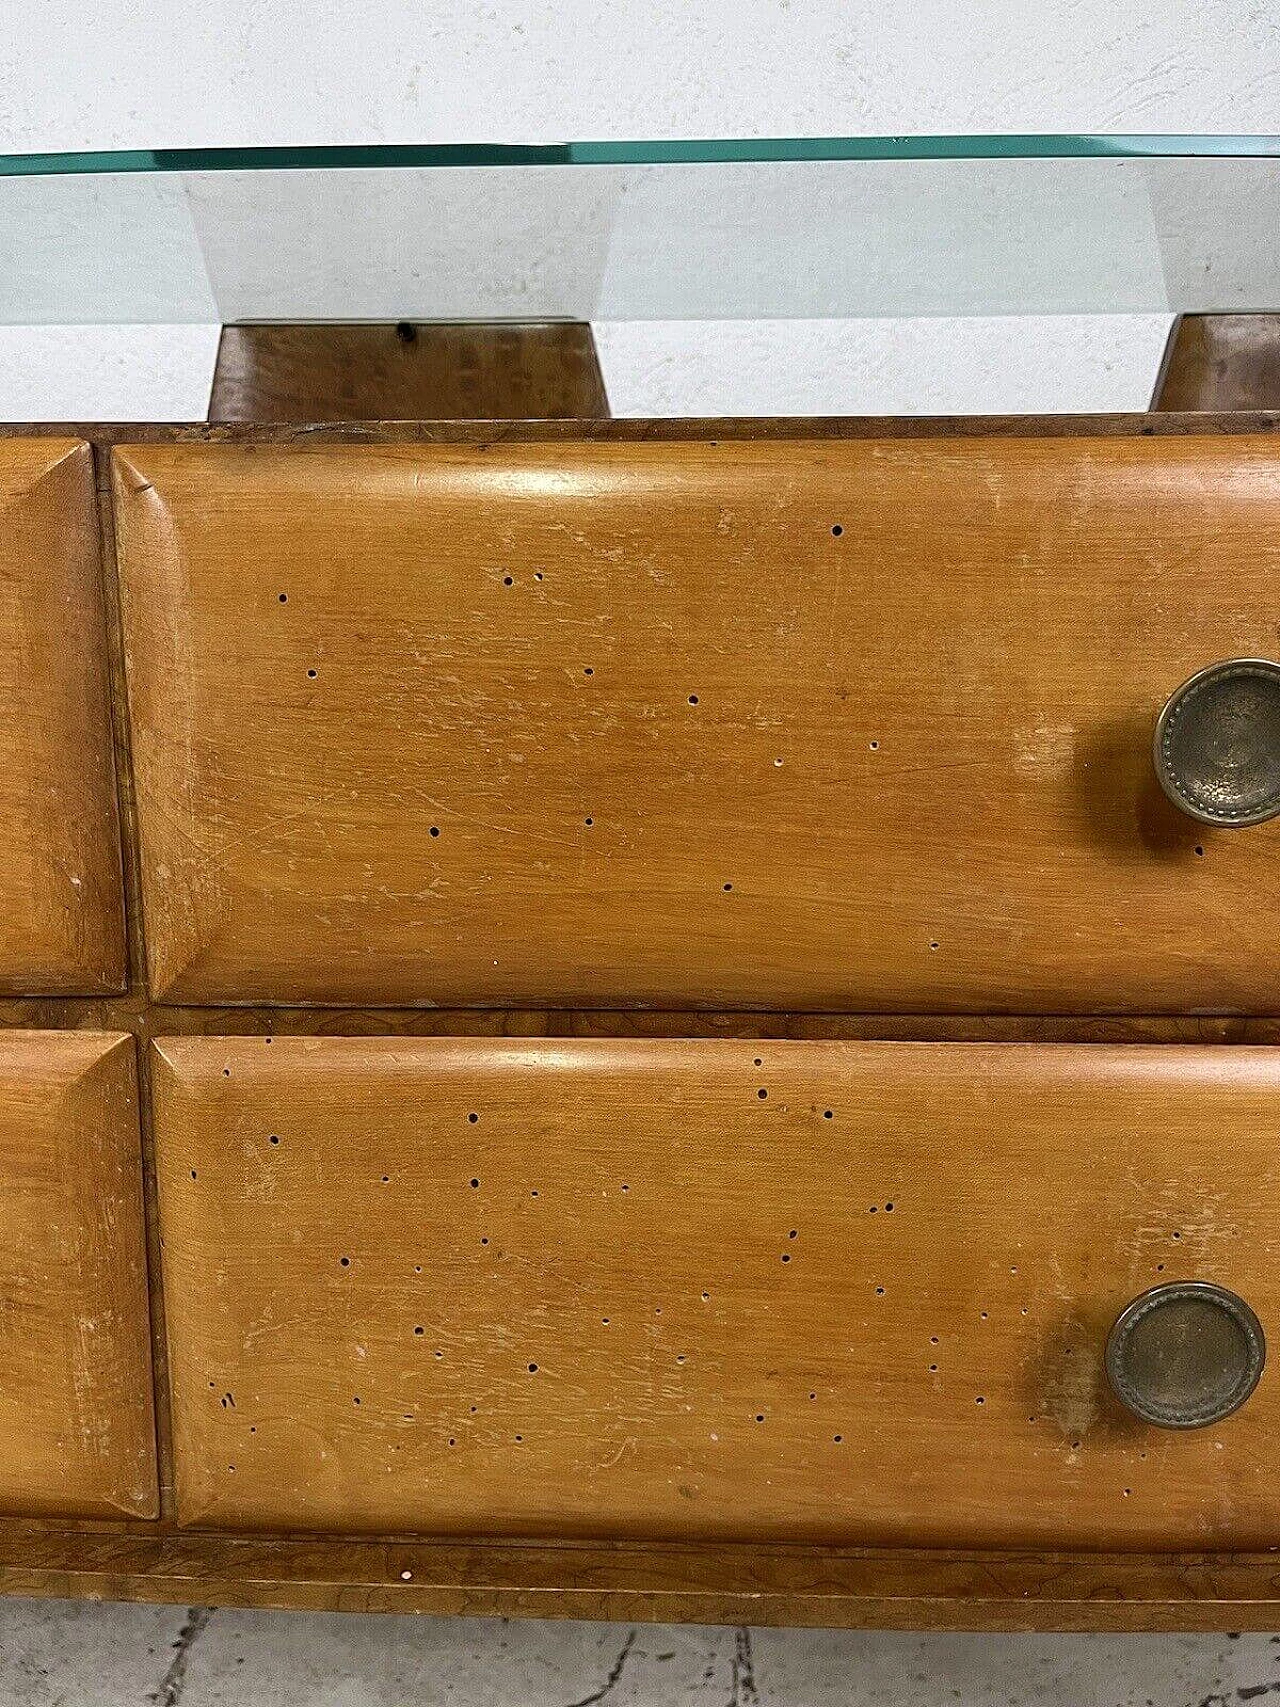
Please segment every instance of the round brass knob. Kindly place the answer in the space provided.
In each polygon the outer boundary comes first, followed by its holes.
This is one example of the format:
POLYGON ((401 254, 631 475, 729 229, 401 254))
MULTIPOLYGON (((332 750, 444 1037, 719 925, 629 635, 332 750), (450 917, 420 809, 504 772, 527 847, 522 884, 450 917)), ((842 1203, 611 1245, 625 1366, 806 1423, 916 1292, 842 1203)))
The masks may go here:
POLYGON ((1255 1313, 1243 1300, 1222 1286, 1201 1282, 1178 1282, 1155 1287, 1136 1298, 1120 1313, 1109 1335, 1105 1357, 1107 1376, 1117 1399, 1139 1419, 1163 1428, 1194 1429, 1221 1421, 1239 1409, 1253 1392, 1263 1371, 1266 1352, 1264 1333, 1255 1313))
POLYGON ((1198 672, 1174 692, 1159 715, 1154 738, 1154 765, 1164 791, 1177 807, 1203 823, 1224 827, 1256 825, 1280 815, 1280 664, 1266 660, 1241 658, 1214 664, 1198 672))

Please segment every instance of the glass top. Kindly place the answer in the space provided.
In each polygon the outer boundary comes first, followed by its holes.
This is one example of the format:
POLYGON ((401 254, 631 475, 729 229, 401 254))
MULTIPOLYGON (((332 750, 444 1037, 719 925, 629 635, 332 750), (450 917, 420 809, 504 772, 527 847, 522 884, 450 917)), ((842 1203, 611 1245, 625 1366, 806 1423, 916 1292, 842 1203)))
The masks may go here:
POLYGON ((0 324, 440 320, 710 320, 1280 311, 1280 136, 954 135, 170 150, 0 156, 0 324))
POLYGON ((1280 135, 1191 135, 953 134, 889 136, 586 141, 520 144, 483 143, 221 148, 48 153, 0 154, 0 175, 24 175, 419 167, 454 168, 486 166, 715 164, 763 162, 1003 159, 1152 158, 1280 156, 1280 135))

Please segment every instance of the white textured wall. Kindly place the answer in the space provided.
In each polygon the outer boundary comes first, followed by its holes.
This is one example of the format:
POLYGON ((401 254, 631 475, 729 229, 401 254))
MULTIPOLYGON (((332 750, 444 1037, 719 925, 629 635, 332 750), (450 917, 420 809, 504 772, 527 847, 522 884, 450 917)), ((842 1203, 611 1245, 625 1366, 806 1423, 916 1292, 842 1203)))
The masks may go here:
POLYGON ((220 329, 217 325, 127 325, 0 326, 0 421, 89 421, 202 420, 207 412, 220 329))
POLYGON ((1127 412, 1147 409, 1170 331, 1166 315, 1068 315, 1052 317, 640 322, 596 323, 598 354, 613 412, 616 416, 909 415, 1127 412))
POLYGON ((0 10, 0 150, 368 142, 1018 131, 1280 132, 1280 12, 1264 0, 884 0, 496 0, 222 0, 167 0, 162 6, 130 0, 5 0, 0 10))

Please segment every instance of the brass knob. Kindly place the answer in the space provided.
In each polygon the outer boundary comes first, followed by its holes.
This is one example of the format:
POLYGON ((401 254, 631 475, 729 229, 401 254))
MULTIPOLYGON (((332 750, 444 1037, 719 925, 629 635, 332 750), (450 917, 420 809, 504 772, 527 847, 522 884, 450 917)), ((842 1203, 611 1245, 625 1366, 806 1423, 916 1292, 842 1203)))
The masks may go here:
POLYGON ((1219 1422, 1238 1410, 1252 1393, 1262 1374, 1266 1355, 1265 1338, 1256 1314, 1244 1301, 1224 1287, 1204 1282, 1178 1282, 1158 1286, 1138 1296, 1120 1313, 1109 1335, 1105 1357, 1107 1376, 1117 1398, 1134 1415, 1145 1422, 1169 1429, 1195 1429, 1219 1422))
POLYGON ((1255 825, 1280 815, 1280 665, 1269 660, 1242 658, 1216 663, 1196 673, 1171 695, 1157 721, 1154 740, 1155 769, 1165 793, 1183 812, 1206 824, 1230 828, 1255 825))

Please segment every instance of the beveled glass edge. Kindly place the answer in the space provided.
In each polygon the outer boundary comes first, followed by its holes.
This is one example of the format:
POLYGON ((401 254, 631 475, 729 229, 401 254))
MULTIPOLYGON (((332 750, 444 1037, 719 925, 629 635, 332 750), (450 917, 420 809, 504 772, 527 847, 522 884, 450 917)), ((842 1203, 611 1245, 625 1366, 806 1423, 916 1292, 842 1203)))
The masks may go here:
POLYGON ((1159 158, 1280 157, 1280 135, 1091 135, 1003 134, 738 139, 595 141, 548 144, 375 144, 0 154, 0 176, 21 176, 363 168, 690 164, 951 159, 1152 157, 1159 158))

